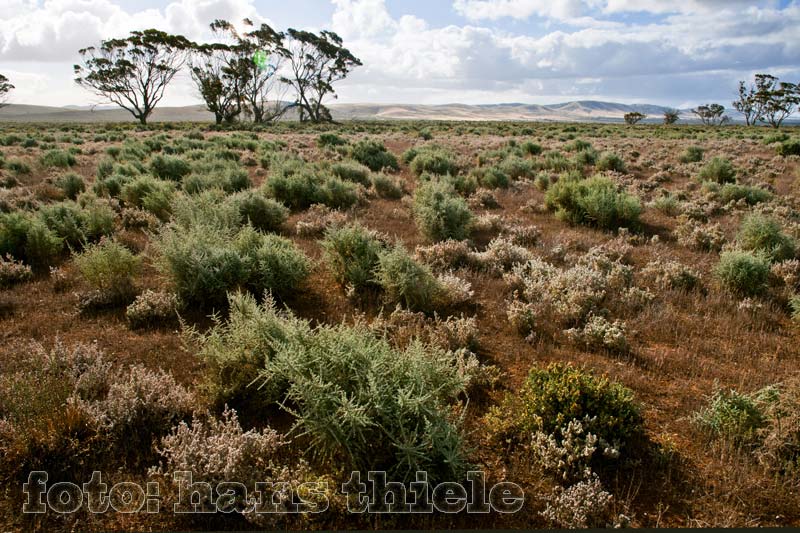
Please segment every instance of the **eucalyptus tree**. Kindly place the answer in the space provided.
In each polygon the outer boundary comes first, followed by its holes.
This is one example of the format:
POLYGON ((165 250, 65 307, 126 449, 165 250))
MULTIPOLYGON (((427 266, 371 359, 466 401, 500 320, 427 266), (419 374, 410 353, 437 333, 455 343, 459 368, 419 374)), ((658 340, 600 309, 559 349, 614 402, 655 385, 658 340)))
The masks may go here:
POLYGON ((185 64, 188 51, 195 45, 182 36, 169 34, 153 28, 141 31, 132 31, 128 37, 101 41, 99 47, 90 47, 79 50, 83 63, 74 65, 75 80, 78 84, 128 111, 144 125, 164 95, 165 89, 185 64))

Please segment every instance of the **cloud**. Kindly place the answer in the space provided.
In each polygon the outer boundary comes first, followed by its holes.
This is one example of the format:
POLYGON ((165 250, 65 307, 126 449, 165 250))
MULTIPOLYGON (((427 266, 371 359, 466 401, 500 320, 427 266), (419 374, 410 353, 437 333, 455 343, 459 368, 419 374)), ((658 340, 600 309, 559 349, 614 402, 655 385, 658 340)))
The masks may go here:
POLYGON ((46 0, 43 4, 29 0, 11 0, 13 9, 4 9, 0 16, 0 56, 5 61, 35 61, 48 62, 75 61, 79 49, 96 44, 102 39, 123 36, 133 30, 154 27, 165 31, 182 34, 192 39, 202 40, 211 36, 207 25, 217 17, 236 22, 248 16, 258 22, 263 20, 251 0, 180 0, 167 4, 163 10, 151 9, 134 12, 126 12, 110 0, 46 0))
POLYGON ((580 17, 586 9, 586 2, 582 0, 455 0, 453 7, 460 14, 472 21, 483 20, 495 20, 508 17, 518 19, 526 19, 535 16, 562 20, 580 17))

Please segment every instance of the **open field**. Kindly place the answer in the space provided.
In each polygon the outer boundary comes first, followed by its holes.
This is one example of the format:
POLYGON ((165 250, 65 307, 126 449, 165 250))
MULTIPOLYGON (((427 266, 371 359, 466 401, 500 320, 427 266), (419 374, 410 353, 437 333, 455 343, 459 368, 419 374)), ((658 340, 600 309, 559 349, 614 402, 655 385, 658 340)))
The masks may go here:
POLYGON ((739 127, 399 121, 316 126, 287 122, 255 130, 223 130, 200 124, 156 124, 142 130, 127 124, 0 124, 0 254, 9 254, 0 267, 0 472, 3 481, 2 530, 174 530, 274 528, 525 527, 606 526, 800 526, 800 330, 791 315, 800 316, 798 246, 800 235, 800 130, 739 127), (162 481, 163 508, 171 509, 170 472, 182 464, 216 482, 245 475, 330 484, 329 509, 318 515, 285 515, 254 520, 242 513, 191 515, 134 513, 21 515, 22 485, 31 470, 50 471, 50 481, 86 482, 95 469, 112 481, 162 481), (523 510, 509 514, 360 515, 348 513, 338 489, 352 470, 386 469, 405 482, 414 468, 426 469, 436 481, 462 481, 467 470, 483 470, 489 482, 512 481, 526 496, 523 510), (228 427, 227 470, 193 462, 176 428, 212 428, 227 406, 238 412, 238 423, 228 427), (573 451, 564 434, 575 419, 601 440, 596 444, 578 429, 573 451), (569 504, 569 489, 576 486, 588 491, 569 504), (552 363, 572 364, 576 375, 552 363))

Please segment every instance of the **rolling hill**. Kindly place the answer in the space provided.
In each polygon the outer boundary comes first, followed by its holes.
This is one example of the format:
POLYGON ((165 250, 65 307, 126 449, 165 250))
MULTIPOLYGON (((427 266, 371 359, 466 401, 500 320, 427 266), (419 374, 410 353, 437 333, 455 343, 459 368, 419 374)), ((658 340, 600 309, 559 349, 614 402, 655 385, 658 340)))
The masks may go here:
MULTIPOLYGON (((476 105, 457 104, 435 105, 400 104, 335 104, 330 106, 335 120, 416 120, 491 121, 564 121, 587 122, 621 122, 626 113, 636 111, 646 114, 651 120, 660 122, 662 114, 668 108, 647 104, 626 104, 596 101, 574 101, 547 105, 516 103, 476 105)), ((133 120, 129 113, 121 109, 105 107, 92 108, 75 106, 55 107, 12 104, 0 110, 0 122, 124 122, 133 120)), ((150 121, 190 121, 207 122, 213 120, 213 116, 201 104, 181 107, 161 107, 156 109, 150 121)), ((682 122, 695 122, 694 116, 687 110, 681 110, 682 122)), ((735 112, 728 112, 735 121, 738 117, 735 112)))

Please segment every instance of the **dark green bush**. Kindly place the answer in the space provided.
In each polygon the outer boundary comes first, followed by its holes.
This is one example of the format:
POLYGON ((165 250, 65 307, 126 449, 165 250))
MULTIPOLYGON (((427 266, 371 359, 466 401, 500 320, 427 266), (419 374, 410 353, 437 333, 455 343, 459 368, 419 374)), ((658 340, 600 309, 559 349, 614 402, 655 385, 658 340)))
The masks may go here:
POLYGON ((156 178, 180 182, 184 176, 188 175, 191 171, 191 167, 189 163, 177 157, 159 155, 151 159, 150 166, 150 171, 156 178))
POLYGON ((435 241, 450 239, 463 240, 469 236, 473 220, 473 216, 464 199, 456 195, 451 185, 443 181, 436 180, 421 184, 416 190, 414 195, 413 210, 414 217, 420 230, 426 238, 435 241))
POLYGON ((270 198, 267 198, 255 191, 247 191, 238 193, 231 197, 231 201, 235 203, 244 222, 249 223, 255 228, 265 232, 272 232, 279 231, 288 217, 289 211, 283 204, 270 198))
POLYGON ((371 170, 377 172, 385 169, 398 170, 399 166, 396 157, 390 152, 386 148, 381 142, 370 139, 366 139, 357 142, 350 150, 350 154, 353 159, 366 166, 371 170))
POLYGON ((715 270, 715 274, 724 287, 735 293, 745 296, 753 296, 763 293, 767 288, 770 271, 770 263, 766 257, 743 251, 728 251, 722 253, 718 264, 715 270))
POLYGON ((49 150, 42 155, 41 160, 42 165, 46 167, 57 167, 64 168, 72 166, 77 162, 73 154, 65 150, 53 149, 54 150, 49 150))
POLYGON ((571 421, 576 420, 582 423, 586 432, 596 435, 599 440, 622 450, 633 451, 635 445, 644 435, 642 414, 631 390, 618 383, 566 364, 552 364, 545 368, 533 368, 520 392, 508 395, 502 408, 494 408, 489 415, 489 426, 494 436, 524 444, 532 433, 540 431, 549 434, 554 434, 571 421))
POLYGON ((370 184, 370 169, 360 163, 349 161, 337 162, 331 166, 331 171, 333 175, 343 180, 358 183, 367 186, 370 184))
POLYGON ((784 157, 792 155, 800 155, 800 140, 795 139, 793 140, 787 140, 779 144, 776 148, 776 152, 780 155, 784 157))
POLYGON ((238 228, 225 226, 213 221, 183 225, 183 220, 164 225, 154 245, 160 254, 159 268, 169 275, 181 300, 189 304, 204 308, 217 307, 226 304, 227 293, 244 287, 259 295, 271 290, 281 297, 296 289, 309 273, 310 267, 308 260, 289 240, 271 234, 266 236, 249 226, 238 228))
POLYGON ((491 166, 487 167, 479 167, 473 170, 471 174, 474 176, 481 187, 492 189, 497 188, 507 188, 510 183, 510 179, 508 175, 499 168, 495 166, 491 166))
POLYGON ((344 286, 352 286, 358 291, 375 283, 375 276, 374 272, 379 262, 379 255, 385 246, 376 233, 356 224, 351 224, 346 226, 329 228, 326 232, 324 239, 321 243, 326 261, 333 272, 337 282, 344 286))
POLYGON ((616 184, 608 178, 598 176, 584 180, 571 176, 563 176, 557 182, 549 187, 545 196, 545 203, 548 208, 556 211, 557 217, 570 223, 596 226, 605 229, 635 226, 641 213, 641 206, 637 198, 624 192, 618 191, 616 184))
POLYGON ((597 160, 596 167, 598 170, 622 172, 625 172, 625 164, 621 157, 616 154, 608 152, 603 152, 597 160))
POLYGON ((71 200, 75 200, 80 193, 84 192, 85 188, 85 183, 83 177, 73 172, 71 172, 61 176, 55 181, 55 185, 64 192, 64 195, 71 200))
POLYGON ((779 223, 774 219, 758 214, 748 215, 743 221, 736 239, 742 250, 765 254, 773 263, 793 258, 796 253, 796 243, 792 238, 784 234, 779 223))
POLYGON ((25 262, 31 266, 39 269, 49 266, 61 252, 63 247, 63 241, 38 218, 17 213, 0 214, 0 256, 4 257, 8 255, 25 262))
POLYGON ((720 188, 719 192, 721 200, 726 203, 743 199, 749 205, 753 205, 770 200, 773 196, 769 191, 760 187, 753 187, 731 183, 727 183, 720 188))
POLYGON ((317 142, 318 146, 322 148, 327 147, 332 147, 341 146, 347 144, 347 141, 339 136, 333 133, 323 133, 318 137, 317 142))
POLYGON ((415 157, 410 161, 410 170, 417 176, 426 173, 441 175, 456 175, 459 171, 458 167, 452 154, 444 149, 438 148, 419 150, 415 157))
POLYGON ((685 163, 698 162, 702 161, 704 156, 704 151, 702 147, 696 146, 689 146, 685 151, 680 157, 679 159, 681 163, 685 163))
POLYGON ((711 181, 719 184, 732 183, 736 181, 736 171, 728 159, 720 157, 713 157, 700 171, 698 176, 701 181, 711 181))
POLYGON ((374 173, 371 178, 373 188, 378 195, 383 198, 394 199, 400 199, 403 195, 403 188, 401 182, 398 180, 382 173, 374 173))

